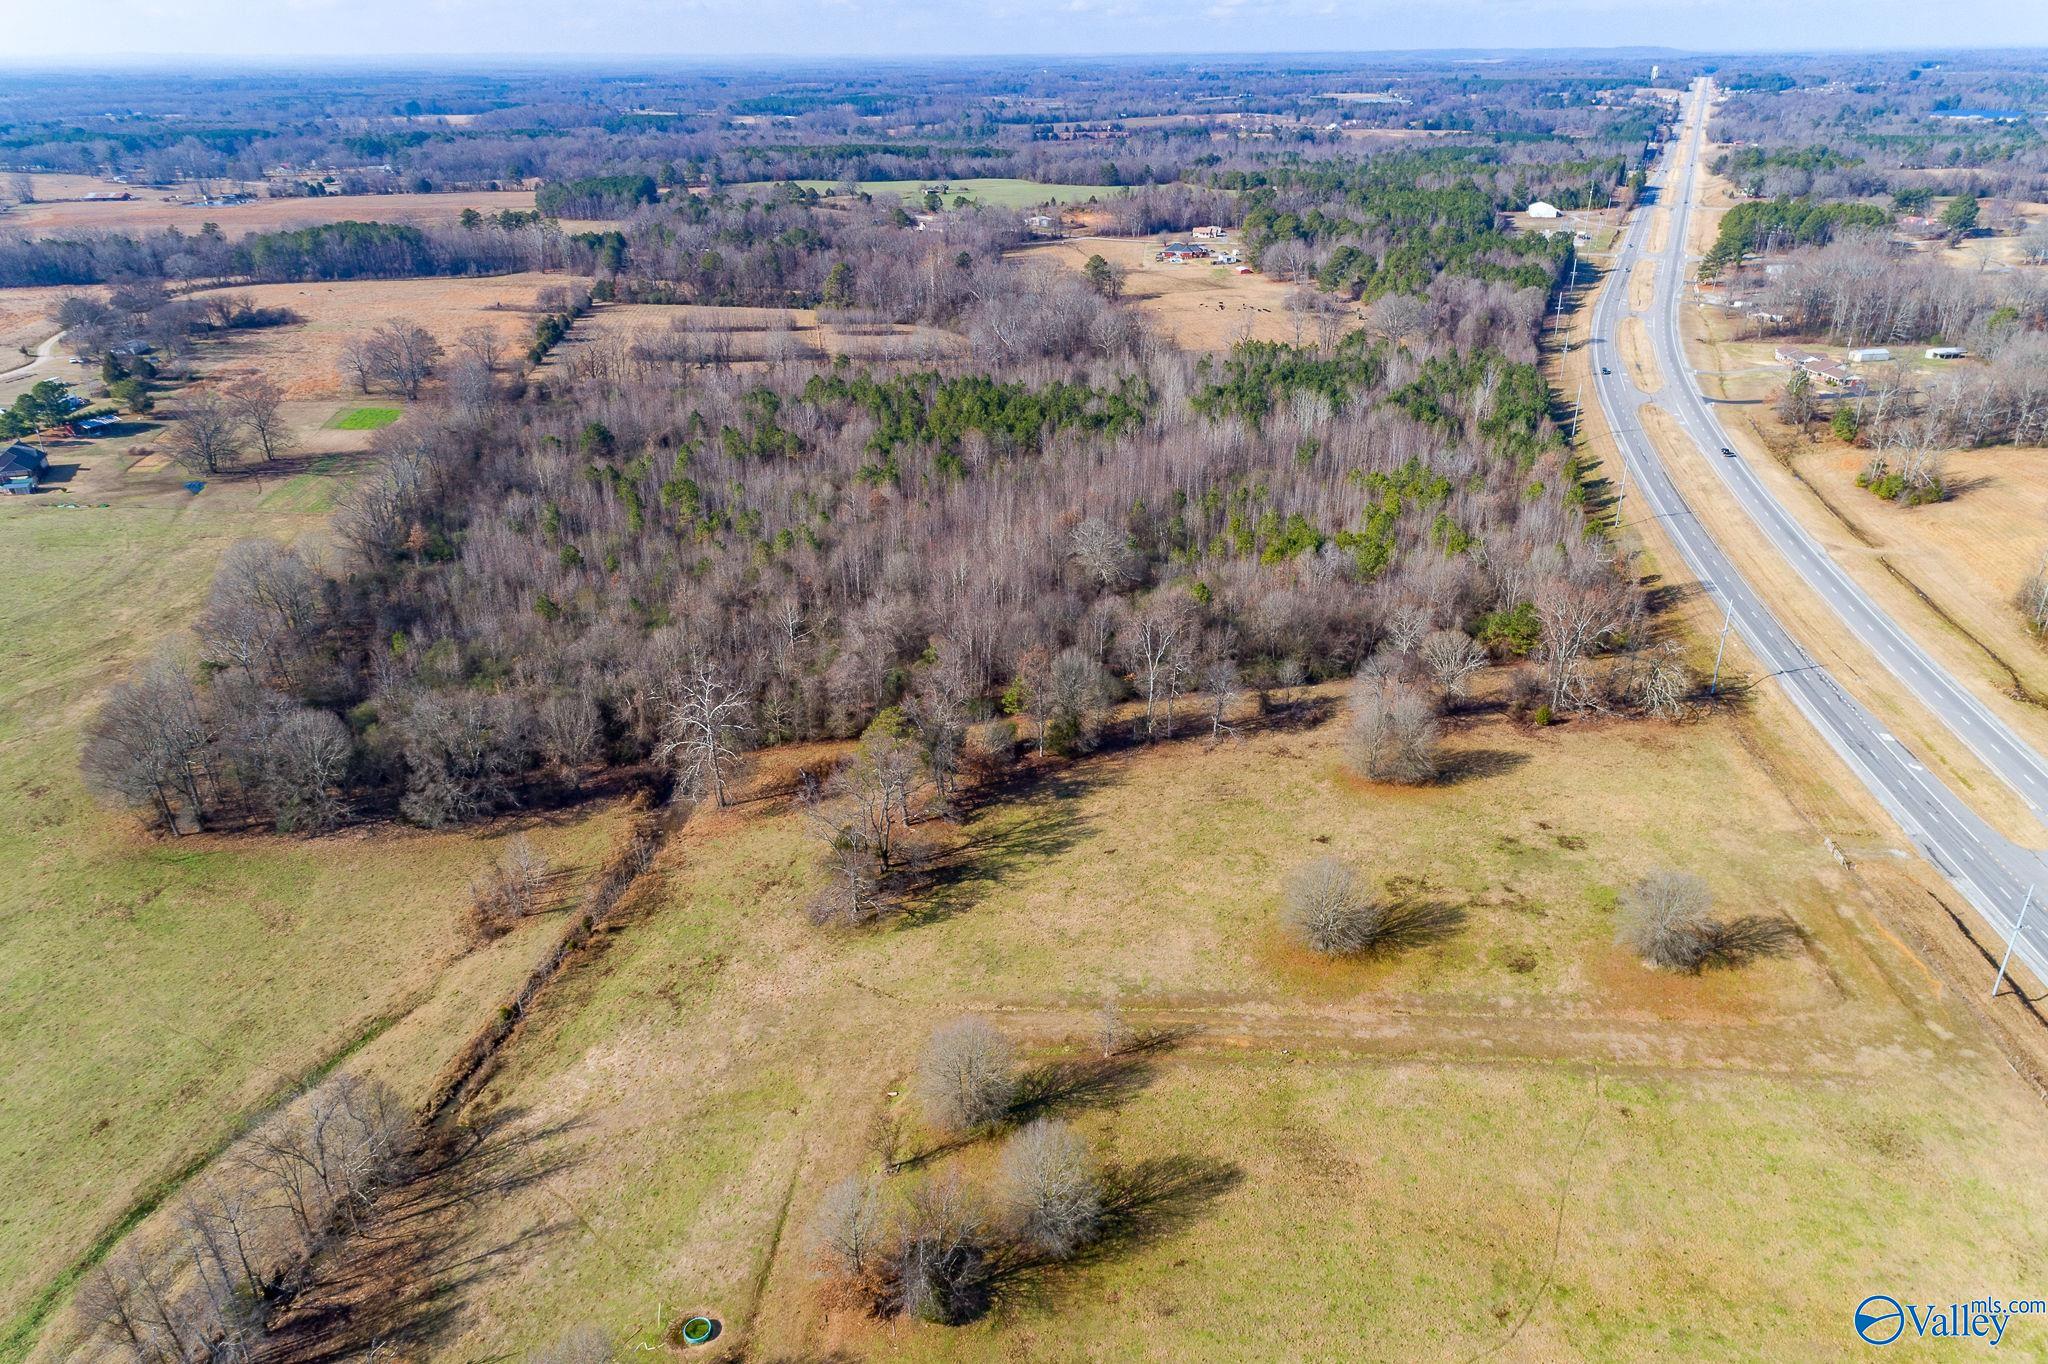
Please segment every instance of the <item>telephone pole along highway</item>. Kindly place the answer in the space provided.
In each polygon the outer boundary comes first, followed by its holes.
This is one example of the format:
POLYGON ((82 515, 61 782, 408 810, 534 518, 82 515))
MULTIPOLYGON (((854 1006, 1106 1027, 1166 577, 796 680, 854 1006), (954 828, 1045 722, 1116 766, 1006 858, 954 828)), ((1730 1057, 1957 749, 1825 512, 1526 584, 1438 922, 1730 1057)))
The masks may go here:
POLYGON ((1909 690, 2041 816, 2048 810, 2048 764, 1889 619, 1776 500, 1729 441, 1687 362, 1678 331, 1687 262, 1686 242, 1712 89, 1704 77, 1693 86, 1685 130, 1619 240, 1614 267, 1595 304, 1590 333, 1597 357, 1612 354, 1623 318, 1644 316, 1663 387, 1645 392, 1623 365, 1593 364, 1593 382, 1639 512, 1660 522, 1686 564, 1763 667, 1930 861, 2040 980, 2048 978, 2048 915, 2017 922, 2035 884, 2048 885, 2048 860, 1996 832, 1842 688, 1777 619, 1694 515, 1665 468, 1664 459, 1705 459, 1771 544, 1909 690), (1690 448, 1661 452, 1642 427, 1641 408, 1656 403, 1674 416, 1690 448), (1628 281, 1638 262, 1655 259, 1655 296, 1647 317, 1628 307, 1628 281), (1654 258, 1642 248, 1653 212, 1666 214, 1665 245, 1654 258))

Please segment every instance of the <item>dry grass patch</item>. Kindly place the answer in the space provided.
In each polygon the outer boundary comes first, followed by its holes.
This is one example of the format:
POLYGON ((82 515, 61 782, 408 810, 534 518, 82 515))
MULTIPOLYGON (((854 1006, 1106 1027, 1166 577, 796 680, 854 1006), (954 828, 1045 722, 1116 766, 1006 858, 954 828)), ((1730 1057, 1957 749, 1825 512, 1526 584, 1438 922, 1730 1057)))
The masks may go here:
POLYGON ((572 371, 577 365, 628 357, 636 351, 690 363, 828 363, 842 356, 860 363, 907 361, 928 363, 964 349, 959 336, 924 324, 863 323, 820 314, 814 310, 694 305, 601 304, 580 320, 569 338, 550 356, 549 366, 572 371))
MULTIPOLYGON (((1315 340, 1314 320, 1303 319, 1300 337, 1296 336, 1295 315, 1285 306, 1294 286, 1261 274, 1235 274, 1235 267, 1200 263, 1173 266, 1153 259, 1167 235, 1144 239, 1085 238, 1035 244, 1015 253, 1018 258, 1046 260, 1079 272, 1089 257, 1098 254, 1128 272, 1122 297, 1175 344, 1193 351, 1222 352, 1244 338, 1266 341, 1315 340)), ((1360 311, 1348 307, 1347 327, 1355 324, 1360 311)))
POLYGON ((287 230, 347 220, 428 225, 453 225, 467 208, 489 216, 504 211, 533 212, 536 198, 532 190, 368 195, 273 199, 259 198, 247 203, 201 206, 193 189, 160 190, 88 180, 84 177, 37 176, 38 203, 12 206, 0 218, 0 226, 40 237, 82 232, 148 233, 175 227, 194 234, 206 223, 215 223, 231 238, 247 233, 287 230), (131 199, 84 200, 85 193, 115 194, 123 192, 133 195, 131 199))
MULTIPOLYGON (((1599 1215, 1571 1237, 1570 1303, 1556 1329, 1614 1358, 1635 1329, 1704 1330, 1742 1285, 1768 1280, 1767 1239, 1734 1235, 1756 1204, 1769 1203, 1789 1236, 1802 1198, 1838 1204, 1874 1225, 1907 1205, 1912 1236, 1952 1263, 1970 1253, 1901 1169, 1871 1189, 1842 1191, 1827 1171, 1844 1149, 1815 1125, 1813 1086, 1745 1075, 1845 1071, 1861 1047, 1891 1048, 1904 1021, 1837 910, 1864 895, 1719 723, 1677 727, 1583 724, 1530 733, 1487 719, 1453 736, 1453 781, 1414 791, 1356 790, 1340 778, 1340 719, 1207 752, 1195 744, 1084 761, 969 821, 911 912, 874 931, 818 932, 800 912, 819 872, 800 818, 771 794, 681 833, 632 923, 536 1017, 478 1107, 532 1140, 538 1180, 477 1210, 448 1261, 509 1246, 458 1291, 459 1317, 428 1354, 517 1354, 577 1319, 653 1344, 656 1312, 712 1311, 749 1350, 881 1349, 873 1327, 817 1307, 800 1231, 826 1187, 863 1164, 876 1118, 898 1116, 897 1161, 934 1151, 906 1094, 928 1029, 967 1012, 988 1018, 1036 1065, 1088 1056, 1096 999, 1114 985, 1135 1027, 1201 1030, 1176 1048, 1140 1059, 1109 1093, 1070 1110, 1113 1167, 1182 1157, 1231 1174, 1160 1238, 998 1306, 994 1329, 899 1328, 886 1345, 907 1357, 1065 1358, 1078 1337, 1116 1358, 1180 1357, 1197 1341, 1235 1359, 1329 1352, 1356 1338, 1359 1311, 1428 1340, 1476 1346, 1503 1332, 1542 1279, 1560 1172, 1594 1104, 1608 1173, 1587 1179, 1599 1215), (1646 969, 1613 943, 1613 896, 1631 877, 1668 862, 1707 876, 1721 903, 1789 912, 1816 943, 1791 957, 1691 979, 1646 969), (1300 964, 1279 956, 1275 909, 1286 868, 1324 852, 1354 862, 1378 891, 1460 908, 1466 923, 1447 939, 1364 962, 1300 964), (1670 1292, 1651 1305, 1625 1290, 1646 1238, 1672 1266, 1670 1292), (1703 1282, 1683 1283, 1675 1268, 1699 1238, 1735 1247, 1703 1282), (1813 1159, 1759 1168, 1755 1154, 1794 1132, 1813 1159), (1641 1097, 1594 1089, 1578 1068, 1626 1071, 1641 1097), (525 1236, 568 1215, 583 1232, 525 1236)), ((1816 1302, 1870 1266, 1859 1254, 1785 1293, 1816 1302)), ((980 1143, 918 1166, 978 1173, 993 1149, 980 1143)), ((1966 1154, 1978 1164, 2007 1160, 1988 1137, 1966 1154)))
POLYGON ((1654 304, 1657 270, 1654 260, 1640 260, 1630 269, 1630 291, 1628 305, 1631 310, 1646 314, 1654 304))
POLYGON ((1643 393, 1655 393, 1662 390, 1663 380, 1652 349, 1644 322, 1640 317, 1630 316, 1623 319, 1619 327, 1618 347, 1632 379, 1643 393))
POLYGON ((238 333, 202 349, 208 371, 267 373, 293 400, 360 398, 341 366, 343 346, 398 318, 423 327, 450 350, 461 332, 473 326, 490 326, 499 333, 509 358, 517 358, 532 340, 534 317, 528 311, 540 289, 570 282, 566 276, 527 273, 488 277, 257 285, 230 290, 251 296, 259 307, 291 308, 304 322, 262 331, 238 333))

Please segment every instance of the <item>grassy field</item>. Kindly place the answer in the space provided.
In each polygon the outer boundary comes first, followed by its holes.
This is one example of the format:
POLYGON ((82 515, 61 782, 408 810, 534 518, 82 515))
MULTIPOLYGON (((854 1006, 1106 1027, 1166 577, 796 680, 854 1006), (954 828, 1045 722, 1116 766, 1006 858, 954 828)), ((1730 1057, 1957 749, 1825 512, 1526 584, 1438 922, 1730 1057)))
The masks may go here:
MULTIPOLYGON (((1157 248, 1168 239, 1165 235, 1148 239, 1092 238, 1039 243, 1020 248, 1014 258, 1049 262, 1079 272, 1089 257, 1098 254, 1127 271, 1122 298, 1150 325, 1185 350, 1223 352, 1242 339, 1315 342, 1313 326, 1297 327, 1302 315, 1285 307, 1290 285, 1260 274, 1239 275, 1230 267, 1203 264, 1172 265, 1156 260, 1157 248)), ((1361 311, 1353 306, 1345 314, 1345 327, 1356 326, 1361 311)))
MULTIPOLYGON (((239 538, 260 534, 315 542, 347 460, 314 461, 288 479, 216 481, 197 499, 179 490, 176 470, 130 474, 124 441, 57 449, 60 466, 82 461, 65 491, 0 505, 0 569, 10 582, 0 619, 0 842, 6 849, 0 887, 0 1135, 0 1359, 17 1358, 80 1257, 128 1221, 281 1090, 347 1053, 418 1090, 554 931, 540 921, 483 951, 470 952, 460 930, 468 881, 508 830, 486 836, 372 832, 309 840, 253 836, 158 839, 89 798, 76 771, 80 732, 100 693, 140 657, 190 624, 219 554, 239 538)), ((530 831, 572 873, 597 861, 614 820, 599 813, 530 831)))
POLYGON ((37 203, 11 206, 0 214, 0 226, 36 236, 83 232, 120 232, 136 234, 176 227, 192 233, 212 221, 232 238, 245 233, 292 229, 345 220, 452 225, 466 208, 491 216, 502 211, 533 212, 535 196, 531 190, 340 196, 271 199, 257 198, 248 203, 205 206, 190 201, 195 197, 189 186, 173 192, 119 184, 78 176, 36 175, 37 203), (132 198, 85 200, 85 194, 125 194, 132 198))
MULTIPOLYGON (((642 1345, 686 1312, 711 1312, 747 1356, 949 1359, 1444 1357, 1499 1347, 1507 1358, 1817 1358, 1843 1354, 1853 1303, 1885 1286, 1928 1295, 2040 1280, 2044 1137, 2036 1099, 1949 1014, 1924 1019, 1891 984, 1899 955, 1869 932, 1873 892, 1838 864, 1725 722, 1678 727, 1585 725, 1532 733, 1488 718, 1456 737, 1462 779, 1419 793, 1359 788, 1338 767, 1334 720, 1225 747, 1096 758, 971 821, 913 916, 869 934, 819 933, 797 913, 815 874, 801 819, 773 797, 694 822, 669 848, 658 890, 597 964, 564 982, 482 1099, 541 1175, 481 1207, 442 1252, 457 1308, 417 1357, 504 1358, 588 1319, 642 1345), (1084 1055, 1093 1002, 1111 985, 1140 1026, 1193 1031, 1068 1110, 1115 1169, 1181 1170, 1155 1200, 1150 1235, 1082 1269, 1014 1287, 987 1321, 961 1329, 881 1324, 823 1311, 814 1299, 803 1228, 823 1188, 863 1164, 863 1134, 876 1114, 910 1115, 904 1084, 930 1026, 969 1010, 991 1018, 1036 1062, 1084 1055), (1795 957, 1695 980, 1646 971, 1612 944, 1615 888, 1660 862, 1707 876, 1724 906, 1789 912, 1808 936, 1795 957), (1302 959, 1274 930, 1275 886, 1287 867, 1323 851, 1354 859, 1376 885, 1461 911, 1462 928, 1395 961, 1335 967, 1302 959)), ((934 1154, 895 1188, 935 1171, 986 1167, 987 1143, 934 1154)), ((911 1118, 898 1157, 932 1149, 911 1118)))
MULTIPOLYGON (((883 180, 859 182, 858 192, 880 197, 893 195, 921 203, 928 189, 938 188, 949 208, 957 195, 994 208, 1020 209, 1051 203, 1082 203, 1094 199, 1106 200, 1126 191, 1114 186, 1042 183, 1012 178, 968 178, 946 181, 883 180)), ((840 188, 838 182, 827 180, 800 180, 792 182, 805 189, 826 195, 840 188)), ((789 181, 747 183, 734 187, 741 192, 771 192, 789 181)))
MULTIPOLYGON (((516 364, 533 335, 534 318, 529 311, 539 290, 576 282, 562 274, 525 273, 462 279, 361 280, 256 285, 232 291, 252 298, 258 306, 291 309, 304 321, 278 328, 239 332, 204 349, 206 368, 224 378, 260 371, 270 376, 292 400, 342 401, 361 397, 341 366, 345 344, 399 318, 418 324, 452 352, 458 335, 474 326, 496 331, 507 360, 516 364)), ((373 406, 390 406, 388 394, 372 392, 373 406)))
POLYGON ((359 431, 374 430, 393 424, 399 420, 403 414, 401 408, 360 406, 344 409, 326 424, 330 429, 359 431))

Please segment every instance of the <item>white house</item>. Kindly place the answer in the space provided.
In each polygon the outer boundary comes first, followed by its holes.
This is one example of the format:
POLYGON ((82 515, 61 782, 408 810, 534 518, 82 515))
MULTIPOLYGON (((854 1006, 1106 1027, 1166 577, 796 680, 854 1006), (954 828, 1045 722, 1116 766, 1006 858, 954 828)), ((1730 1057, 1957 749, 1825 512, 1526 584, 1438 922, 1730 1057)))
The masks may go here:
POLYGON ((1546 201, 1535 201, 1530 204, 1526 210, 1528 215, 1533 218, 1548 219, 1555 219, 1561 216, 1561 212, 1558 207, 1546 201))

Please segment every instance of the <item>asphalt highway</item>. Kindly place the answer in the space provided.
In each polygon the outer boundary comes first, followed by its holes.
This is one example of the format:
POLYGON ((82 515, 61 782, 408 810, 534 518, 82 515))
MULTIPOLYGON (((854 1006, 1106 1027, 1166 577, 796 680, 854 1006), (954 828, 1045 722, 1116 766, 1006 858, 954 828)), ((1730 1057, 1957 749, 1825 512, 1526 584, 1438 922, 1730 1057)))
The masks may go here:
MULTIPOLYGON (((1732 447, 1685 357, 1678 330, 1685 280, 1687 229, 1696 193, 1710 88, 1704 79, 1693 87, 1685 130, 1617 244, 1614 274, 1600 292, 1592 319, 1596 397, 1622 452, 1627 475, 1622 521, 1657 520, 1761 665, 1900 825, 1915 847, 1967 898, 2006 944, 2032 886, 2048 892, 2048 860, 1998 834, 1841 686, 1776 618, 1689 509, 1642 425, 1640 408, 1652 402, 1674 417, 1695 448, 1670 452, 1671 459, 1706 459, 1733 500, 1751 516, 1770 543, 1916 698, 2017 792, 2038 817, 2048 810, 2048 764, 1928 655, 1860 589, 1772 495, 1744 458, 1722 453, 1732 447), (1621 362, 1615 338, 1630 310, 1628 280, 1639 263, 1656 260, 1654 302, 1643 317, 1664 386, 1654 394, 1641 390, 1621 362), (1666 216, 1664 248, 1653 258, 1644 247, 1654 214, 1666 216)), ((2048 906, 2029 909, 2013 955, 2048 981, 2048 906)))

